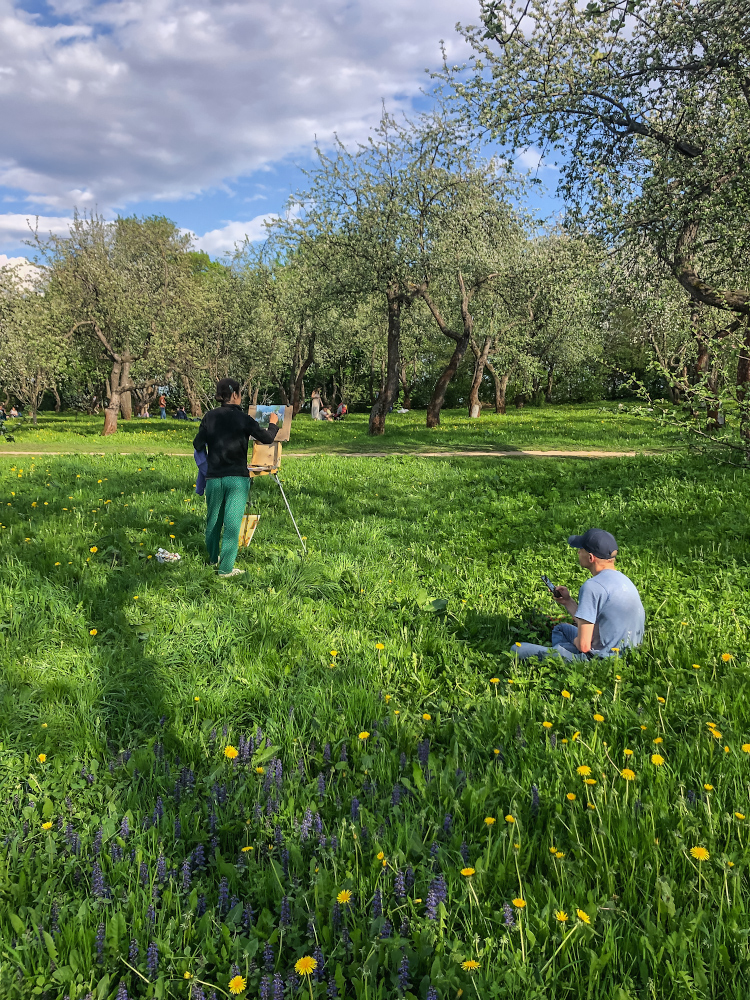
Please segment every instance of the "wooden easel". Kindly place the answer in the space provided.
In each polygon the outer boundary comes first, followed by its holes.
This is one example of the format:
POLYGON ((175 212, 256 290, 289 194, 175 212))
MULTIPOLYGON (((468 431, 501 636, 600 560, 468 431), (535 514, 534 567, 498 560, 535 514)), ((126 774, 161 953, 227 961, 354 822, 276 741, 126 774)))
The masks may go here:
MULTIPOLYGON (((264 476, 271 476, 279 488, 287 510, 301 544, 303 551, 307 554, 305 542, 300 532, 278 476, 282 450, 282 442, 289 440, 290 431, 289 422, 285 421, 287 407, 282 417, 283 427, 272 444, 266 445, 254 440, 251 461, 248 470, 251 479, 264 476)), ((251 416, 255 416, 255 407, 250 407, 248 412, 251 416)))

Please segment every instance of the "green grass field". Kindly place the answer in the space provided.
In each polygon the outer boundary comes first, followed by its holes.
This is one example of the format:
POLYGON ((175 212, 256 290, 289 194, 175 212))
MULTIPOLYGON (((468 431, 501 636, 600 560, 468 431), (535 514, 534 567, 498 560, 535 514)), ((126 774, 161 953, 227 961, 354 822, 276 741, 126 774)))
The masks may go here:
MULTIPOLYGON (((344 421, 331 423, 314 422, 304 413, 295 420, 288 449, 294 452, 359 453, 390 451, 517 450, 527 448, 539 450, 589 450, 634 451, 671 449, 677 442, 675 430, 652 419, 641 407, 631 404, 603 403, 512 408, 503 416, 484 410, 479 420, 469 420, 465 410, 444 410, 440 429, 428 430, 425 426, 425 411, 389 415, 384 436, 372 438, 367 435, 368 413, 350 414, 344 421)), ((43 412, 35 429, 30 420, 7 422, 16 443, 0 443, 0 457, 4 449, 37 452, 53 451, 157 454, 167 452, 191 453, 196 424, 189 422, 157 419, 120 421, 117 434, 104 439, 100 434, 104 418, 43 412)))
MULTIPOLYGON (((203 562, 204 500, 194 497, 192 462, 159 456, 156 446, 139 455, 1 460, 0 661, 2 668, 0 994, 1 998, 261 997, 368 998, 608 998, 746 998, 748 991, 750 780, 748 537, 748 479, 742 472, 672 455, 596 461, 312 457, 284 462, 282 479, 310 551, 304 560, 274 483, 256 480, 252 497, 262 519, 238 579, 221 582, 203 562), (585 579, 564 537, 594 524, 613 530, 621 546, 620 566, 641 589, 649 620, 646 642, 626 660, 516 665, 509 651, 516 639, 547 639, 555 610, 538 577, 543 572, 574 590, 585 579), (159 565, 153 557, 159 545, 181 552, 179 565, 159 565), (308 955, 316 964, 310 977, 294 969, 308 955)), ((517 447, 528 445, 530 411, 509 416, 517 447)), ((606 443, 596 408, 586 411, 587 444, 606 443)), ((330 429, 312 425, 308 448, 330 429)))

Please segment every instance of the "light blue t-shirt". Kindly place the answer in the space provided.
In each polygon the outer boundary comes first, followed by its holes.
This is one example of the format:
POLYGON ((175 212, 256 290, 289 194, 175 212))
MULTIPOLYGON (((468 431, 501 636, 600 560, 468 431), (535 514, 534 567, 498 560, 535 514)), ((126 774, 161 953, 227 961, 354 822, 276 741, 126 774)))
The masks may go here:
POLYGON ((604 570, 585 582, 579 590, 577 618, 594 625, 591 653, 601 656, 611 656, 613 647, 622 650, 625 647, 639 645, 643 638, 645 627, 645 612, 637 589, 630 579, 618 570, 604 570))

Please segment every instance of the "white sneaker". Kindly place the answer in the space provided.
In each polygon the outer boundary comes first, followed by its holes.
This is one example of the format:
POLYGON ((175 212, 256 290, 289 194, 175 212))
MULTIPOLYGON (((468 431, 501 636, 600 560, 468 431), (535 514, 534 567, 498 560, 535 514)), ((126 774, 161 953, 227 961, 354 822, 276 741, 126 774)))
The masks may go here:
POLYGON ((223 574, 219 573, 218 576, 224 579, 238 576, 244 574, 246 570, 235 567, 229 573, 223 574))

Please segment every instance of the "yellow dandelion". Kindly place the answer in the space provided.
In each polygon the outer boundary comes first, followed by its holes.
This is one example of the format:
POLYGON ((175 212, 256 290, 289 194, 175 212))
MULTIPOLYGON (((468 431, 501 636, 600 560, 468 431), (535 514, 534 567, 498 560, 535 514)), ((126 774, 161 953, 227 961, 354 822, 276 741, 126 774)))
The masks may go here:
POLYGON ((352 898, 352 891, 346 889, 339 892, 336 897, 337 902, 342 905, 347 905, 351 902, 352 898))
POLYGON ((570 801, 572 802, 576 800, 576 796, 575 793, 570 792, 566 794, 566 798, 570 801))
POLYGON ((383 643, 376 643, 375 648, 378 650, 383 650, 385 647, 383 643))
POLYGON ((236 995, 240 995, 246 988, 246 979, 239 975, 235 975, 229 982, 229 989, 231 994, 236 995))
POLYGON ((732 660, 732 654, 728 653, 724 653, 720 656, 723 662, 728 662, 732 660))
POLYGON ((94 628, 89 631, 89 633, 91 636, 95 636, 98 634, 98 630, 94 628))
POLYGON ((488 827, 490 827, 495 824, 496 820, 494 817, 485 817, 484 822, 488 827))
POLYGON ((750 743, 746 743, 742 745, 741 750, 746 753, 750 754, 750 743))
POLYGON ((701 669, 701 666, 697 664, 692 664, 693 669, 697 670, 701 669))
POLYGON ((657 700, 659 704, 665 704, 666 701, 664 697, 660 696, 657 696, 657 700))
POLYGON ((465 877, 472 877, 475 873, 475 869, 471 867, 466 867, 461 870, 461 874, 465 877))
POLYGON ((497 748, 493 748, 493 751, 494 755, 499 756, 500 752, 501 751, 497 748))
POLYGON ((651 757, 651 762, 656 766, 660 766, 665 763, 665 759, 659 754, 652 754, 651 757))
POLYGON ((200 698, 199 696, 195 696, 194 698, 194 702, 200 702, 200 698))
POLYGON ((626 748, 625 748, 623 752, 625 756, 632 756, 634 752, 632 749, 626 748))
POLYGON ((541 724, 544 728, 548 729, 552 728, 552 723, 548 721, 545 721, 541 724))
POLYGON ((624 768, 621 772, 621 776, 627 781, 631 781, 635 779, 636 776, 634 771, 629 768, 624 768))
POLYGON ((554 856, 558 859, 561 859, 565 857, 565 853, 561 851, 556 851, 554 856))
POLYGON ((335 658, 338 654, 338 651, 336 650, 331 650, 330 653, 331 657, 335 658))
POLYGON ((47 759, 47 755, 43 753, 41 753, 37 756, 37 760, 41 763, 45 763, 47 759))
POLYGON ((587 912, 579 908, 576 911, 576 915, 581 922, 587 925, 590 925, 591 919, 587 912))
POLYGON ((506 822, 510 824, 514 824, 516 822, 515 819, 512 814, 508 814, 504 817, 506 822))
POLYGON ((644 724, 643 723, 640 727, 640 728, 642 731, 646 731, 648 727, 644 724))
POLYGON ((587 808, 590 810, 594 810, 597 808, 596 807, 593 803, 589 802, 588 804, 587 802, 587 808))
POLYGON ((89 550, 91 552, 90 553, 94 554, 99 551, 97 546, 91 546, 89 550))
POLYGON ((594 714, 593 718, 595 722, 600 723, 604 721, 604 716, 600 714, 596 713, 598 714, 594 714))
POLYGON ((552 854, 555 854, 557 850, 558 849, 554 846, 550 846, 549 848, 549 852, 552 854))
POLYGON ((566 923, 568 919, 568 913, 562 910, 556 910, 555 913, 555 918, 558 922, 562 923, 566 923))
POLYGON ((379 860, 383 860, 385 856, 384 853, 385 852, 380 851, 377 855, 377 859, 379 860))
POLYGON ((585 784, 589 785, 589 786, 597 784, 596 783, 596 779, 591 778, 587 778, 585 779, 584 780, 585 784))
POLYGON ((517 909, 522 909, 526 907, 526 901, 519 897, 512 899, 513 904, 517 909))
POLYGON ((663 743, 663 738, 659 736, 654 739, 653 742, 655 745, 659 745, 663 743))
POLYGON ((252 851, 254 847, 250 846, 243 846, 241 849, 242 853, 246 853, 252 851))
POLYGON ((461 968, 465 971, 474 972, 480 968, 480 963, 475 960, 466 960, 461 963, 461 968))
POLYGON ((573 733, 572 738, 571 736, 572 741, 576 741, 580 735, 580 731, 577 731, 573 733))
POLYGON ((739 812, 735 812, 734 814, 737 819, 739 820, 743 820, 745 819, 745 815, 743 813, 739 812))
POLYGON ((707 861, 710 857, 708 850, 702 846, 695 846, 690 849, 690 853, 692 857, 700 862, 707 861))
POLYGON ((371 734, 367 731, 363 731, 358 734, 358 738, 363 741, 368 739, 370 735, 371 734))
POLYGON ((224 755, 227 759, 234 760, 238 755, 238 751, 233 745, 227 745, 224 750, 224 755))
POLYGON ((317 967, 317 961, 311 956, 304 956, 295 962, 295 971, 301 976, 310 976, 317 967))
POLYGON ((388 694, 387 693, 384 697, 386 704, 388 704, 392 698, 392 695, 388 694))
POLYGON ((581 776, 585 777, 591 774, 591 768, 587 765, 580 765, 577 769, 577 773, 581 776))
POLYGON ((53 825, 52 821, 48 821, 41 824, 41 828, 44 830, 48 830, 52 829, 53 825))
POLYGON ((490 679, 490 683, 494 685, 495 685, 499 684, 500 680, 501 679, 497 677, 493 677, 491 678, 490 679))
POLYGON ((570 699, 571 697, 571 693, 566 690, 562 690, 561 694, 563 698, 570 699))
POLYGON ((704 790, 708 791, 709 792, 714 790, 714 786, 713 785, 709 783, 705 783, 703 786, 704 790))
POLYGON ((422 718, 425 721, 431 721, 432 716, 428 713, 423 713, 422 718))
POLYGON ((45 722, 41 724, 41 728, 47 728, 48 726, 49 725, 45 722))
POLYGON ((256 766, 255 771, 255 772, 259 774, 263 774, 265 773, 265 769, 261 766, 256 766))
POLYGON ((730 752, 730 748, 729 747, 725 745, 724 747, 724 751, 725 753, 729 753, 730 752))
POLYGON ((189 980, 193 978, 193 974, 188 971, 185 971, 183 975, 184 980, 189 980))

